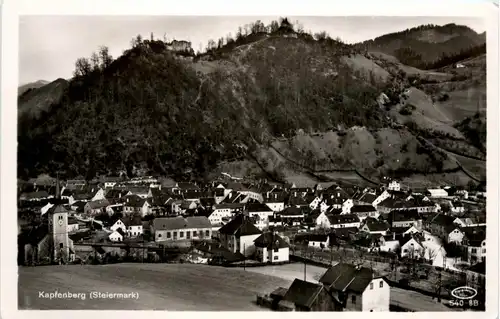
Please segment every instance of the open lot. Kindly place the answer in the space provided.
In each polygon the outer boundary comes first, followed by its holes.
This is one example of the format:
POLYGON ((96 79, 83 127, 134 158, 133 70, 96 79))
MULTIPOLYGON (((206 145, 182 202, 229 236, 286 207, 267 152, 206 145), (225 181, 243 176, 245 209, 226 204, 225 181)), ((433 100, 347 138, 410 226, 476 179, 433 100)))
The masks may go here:
POLYGON ((288 286, 289 281, 276 277, 220 267, 186 264, 112 264, 114 265, 88 266, 71 265, 67 266, 19 267, 19 278, 18 301, 20 309, 92 309, 115 310, 158 310, 181 311, 266 311, 254 303, 257 293, 272 290, 279 286, 288 286), (86 300, 75 299, 67 300, 38 298, 39 291, 55 292, 87 293, 86 300), (91 291, 120 293, 137 292, 139 296, 138 300, 128 299, 88 299, 91 291))
MULTIPOLYGON (((280 286, 287 288, 295 278, 303 278, 305 265, 296 263, 287 265, 249 268, 227 268, 203 265, 183 264, 121 264, 94 266, 86 265, 31 267, 19 267, 19 280, 18 301, 20 309, 92 309, 115 310, 158 310, 181 311, 266 311, 254 303, 257 293, 268 293, 280 286), (115 293, 135 292, 139 294, 139 299, 89 299, 91 291, 115 293), (39 298, 39 292, 56 292, 86 293, 86 299, 47 299, 39 298)), ((391 302, 418 311, 450 311, 450 309, 426 296, 415 292, 392 288, 391 293, 391 302)), ((325 268, 307 265, 307 280, 315 282, 324 272, 325 268)))

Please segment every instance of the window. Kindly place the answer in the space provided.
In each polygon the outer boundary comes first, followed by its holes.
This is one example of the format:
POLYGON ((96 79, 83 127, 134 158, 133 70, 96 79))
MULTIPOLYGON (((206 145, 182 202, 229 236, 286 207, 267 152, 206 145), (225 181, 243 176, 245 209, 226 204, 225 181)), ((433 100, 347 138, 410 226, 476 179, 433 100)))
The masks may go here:
POLYGON ((173 238, 176 239, 177 239, 177 232, 173 232, 173 238))
POLYGON ((279 248, 277 246, 275 249, 274 247, 274 252, 279 252, 279 248))
POLYGON ((62 250, 63 247, 63 243, 60 243, 59 245, 62 250))
POLYGON ((484 242, 483 241, 482 246, 485 246, 486 244, 486 242, 484 242))
POLYGON ((184 232, 180 231, 182 232, 179 232, 179 238, 183 238, 184 236, 184 232))
POLYGON ((373 283, 370 283, 370 290, 373 290, 374 286, 373 283))
POLYGON ((274 256, 274 260, 278 260, 278 256, 274 256))
POLYGON ((379 288, 383 288, 383 281, 384 280, 380 281, 379 288))
MULTIPOLYGON (((163 236, 160 234, 158 234, 158 238, 161 238, 163 236)), ((170 233, 167 233, 167 238, 171 237, 170 236, 170 233)))
POLYGON ((484 254, 486 253, 486 249, 484 247, 482 250, 483 255, 484 254))
POLYGON ((404 249, 403 252, 406 253, 408 252, 408 249, 404 249))
POLYGON ((356 296, 354 295, 352 295, 351 300, 352 304, 356 304, 356 296))
POLYGON ((210 231, 208 230, 206 230, 205 234, 207 235, 205 236, 210 236, 210 231))
POLYGON ((476 248, 472 248, 472 251, 470 251, 474 254, 477 253, 477 249, 476 248))
POLYGON ((189 239, 191 238, 191 233, 192 232, 188 231, 186 233, 186 238, 189 239))

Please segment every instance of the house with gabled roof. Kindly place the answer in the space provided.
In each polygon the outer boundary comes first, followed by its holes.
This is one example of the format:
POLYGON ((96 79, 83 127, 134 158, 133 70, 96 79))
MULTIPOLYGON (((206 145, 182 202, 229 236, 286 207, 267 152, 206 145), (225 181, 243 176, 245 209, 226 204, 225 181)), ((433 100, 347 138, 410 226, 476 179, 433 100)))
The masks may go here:
POLYGON ((357 215, 353 214, 347 214, 341 215, 343 214, 339 215, 328 215, 328 219, 330 223, 330 227, 333 228, 347 228, 354 227, 359 228, 360 226, 360 220, 357 215))
POLYGON ((448 236, 449 226, 454 225, 455 217, 441 213, 437 213, 430 216, 425 220, 424 224, 425 228, 431 233, 439 237, 445 238, 448 236))
POLYGON ((422 218, 416 209, 407 209, 403 210, 392 210, 389 215, 388 219, 391 227, 405 227, 414 226, 419 229, 423 228, 422 227, 422 218))
POLYGON ((374 220, 368 217, 365 221, 364 225, 359 230, 364 231, 373 235, 374 234, 380 234, 384 236, 388 233, 390 227, 389 226, 386 222, 381 222, 377 220, 374 220))
POLYGON ((377 219, 379 217, 379 213, 377 211, 373 206, 374 205, 356 205, 352 206, 349 213, 357 215, 360 220, 361 221, 362 221, 368 217, 377 219))
POLYGON ((277 263, 286 262, 289 260, 289 244, 280 236, 275 232, 266 232, 261 235, 255 239, 254 244, 256 248, 256 252, 255 256, 258 261, 261 262, 277 263))
POLYGON ((223 219, 226 218, 231 218, 236 214, 243 211, 245 205, 240 203, 222 203, 214 206, 214 209, 208 218, 213 225, 217 225, 221 224, 223 219))
POLYGON ((286 192, 269 192, 263 196, 264 203, 272 210, 275 212, 279 212, 283 210, 285 207, 286 192))
POLYGON ((309 247, 320 248, 325 248, 329 247, 330 243, 330 236, 327 234, 321 234, 317 233, 319 234, 309 234, 305 236, 307 239, 308 245, 309 247))
POLYGON ((115 199, 121 199, 121 198, 132 194, 129 190, 123 189, 114 189, 114 188, 108 190, 105 195, 106 199, 110 200, 115 199))
POLYGON ((358 205, 373 205, 378 196, 378 195, 372 192, 366 192, 360 195, 357 199, 356 197, 355 204, 358 205))
POLYGON ((143 217, 147 215, 152 213, 151 206, 148 200, 137 195, 129 195, 123 198, 122 197, 123 203, 123 213, 129 215, 139 214, 143 217))
MULTIPOLYGON (((294 311, 342 311, 342 308, 339 303, 334 300, 329 294, 327 290, 323 285, 315 283, 304 281, 300 279, 295 279, 291 285, 283 294, 277 301, 278 309, 288 309, 294 311)), ((276 299, 276 293, 272 296, 276 299)))
POLYGON ((357 311, 376 312, 380 311, 389 312, 390 296, 390 286, 384 277, 376 277, 372 269, 345 263, 338 263, 327 270, 318 281, 326 288, 329 293, 342 307, 343 311, 357 311))
POLYGON ((126 228, 126 233, 128 237, 134 237, 141 236, 144 232, 143 223, 142 219, 140 215, 134 215, 132 216, 126 217, 122 219, 124 224, 126 228))
POLYGON ((113 242, 122 242, 125 237, 125 234, 121 228, 118 228, 118 229, 109 234, 108 239, 113 242))
POLYGON ((406 257, 412 259, 420 259, 424 257, 425 252, 425 248, 423 244, 424 238, 423 238, 417 234, 412 234, 410 235, 406 235, 400 238, 399 241, 401 249, 400 257, 402 258, 406 257))
POLYGON ((252 222, 249 217, 242 214, 238 214, 229 222, 219 229, 219 238, 222 245, 233 253, 239 252, 245 256, 251 256, 255 251, 254 241, 263 233, 252 222))
POLYGON ((295 225, 300 225, 300 224, 304 219, 305 215, 302 209, 298 207, 292 206, 286 208, 282 211, 276 214, 280 216, 282 224, 295 225))
POLYGON ((467 255, 469 264, 474 264, 485 260, 486 256, 486 226, 478 226, 476 227, 466 227, 461 229, 465 235, 463 240, 463 244, 467 247, 468 254, 467 255))
POLYGON ((105 200, 101 200, 91 201, 87 202, 84 207, 84 213, 88 215, 97 215, 106 212, 106 209, 110 204, 108 200, 104 199, 105 200))
POLYGON ((259 203, 248 203, 250 204, 246 204, 245 209, 249 216, 255 218, 256 224, 255 222, 255 226, 261 230, 263 230, 266 226, 267 228, 269 217, 270 217, 274 215, 274 213, 267 205, 259 203))

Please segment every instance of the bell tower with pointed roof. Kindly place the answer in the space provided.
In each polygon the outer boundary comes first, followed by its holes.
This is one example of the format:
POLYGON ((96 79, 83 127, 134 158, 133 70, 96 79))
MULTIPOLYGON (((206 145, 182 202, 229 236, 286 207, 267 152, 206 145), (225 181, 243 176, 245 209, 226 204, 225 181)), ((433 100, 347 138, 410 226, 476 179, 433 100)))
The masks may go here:
POLYGON ((69 250, 68 221, 68 210, 64 206, 60 204, 59 200, 60 198, 59 181, 57 178, 56 191, 56 204, 47 211, 49 234, 52 238, 51 243, 51 248, 52 260, 68 261, 69 256, 69 250))

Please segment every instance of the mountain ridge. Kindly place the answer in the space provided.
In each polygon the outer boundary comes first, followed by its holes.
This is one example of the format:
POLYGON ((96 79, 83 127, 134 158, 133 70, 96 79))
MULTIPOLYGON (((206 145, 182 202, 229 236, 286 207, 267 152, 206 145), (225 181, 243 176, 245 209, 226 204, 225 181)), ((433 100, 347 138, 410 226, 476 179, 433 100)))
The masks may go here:
MULTIPOLYGON (((219 46, 209 45, 205 54, 179 56, 159 40, 141 40, 116 60, 104 54, 99 66, 87 64, 82 59, 76 76, 69 82, 59 100, 44 108, 38 119, 20 114, 18 174, 28 176, 63 169, 71 176, 81 175, 110 174, 118 170, 126 170, 130 175, 145 172, 154 172, 186 178, 207 175, 220 169, 221 163, 241 163, 243 173, 257 175, 253 162, 277 179, 282 179, 301 170, 275 157, 271 146, 277 138, 286 141, 284 152, 298 159, 307 154, 301 161, 324 158, 335 169, 343 161, 357 160, 344 167, 353 167, 372 176, 394 173, 408 165, 420 172, 438 172, 456 167, 453 161, 414 137, 429 129, 418 124, 410 130, 404 128, 408 117, 397 115, 403 104, 400 99, 405 89, 412 87, 407 77, 401 74, 402 65, 397 63, 395 69, 384 68, 369 56, 363 56, 356 46, 349 46, 325 36, 311 35, 296 31, 282 20, 274 32, 260 32, 261 24, 255 23, 254 41, 242 35, 219 46), (325 141, 316 140, 317 148, 295 152, 301 137, 313 136, 321 131, 325 141), (384 92, 391 96, 392 103, 380 103, 378 96, 384 92), (358 126, 362 131, 344 129, 358 126), (398 150, 390 151, 391 145, 398 145, 398 150), (368 144, 362 141, 368 138, 373 141, 368 144)), ((422 114, 429 107, 416 96, 415 119, 432 116, 422 114)), ((443 124, 456 135, 461 133, 447 124, 443 124)), ((30 100, 20 102, 20 108, 30 100)), ((437 135, 450 134, 443 131, 437 135)), ((462 141, 465 137, 455 137, 462 141)))

